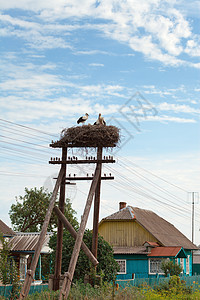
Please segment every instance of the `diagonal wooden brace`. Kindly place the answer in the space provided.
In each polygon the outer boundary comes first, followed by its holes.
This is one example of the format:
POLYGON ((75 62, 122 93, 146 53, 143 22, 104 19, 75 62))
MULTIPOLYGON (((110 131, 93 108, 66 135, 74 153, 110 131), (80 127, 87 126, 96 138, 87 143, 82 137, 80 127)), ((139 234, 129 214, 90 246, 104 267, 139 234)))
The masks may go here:
MULTIPOLYGON (((54 211, 67 230, 68 230, 74 239, 76 239, 77 235, 77 233, 73 227, 62 212, 60 210, 56 205, 54 208, 54 211)), ((88 257, 94 266, 97 266, 99 262, 98 261, 89 249, 84 242, 82 242, 81 247, 82 249, 88 257)))
POLYGON ((33 280, 34 276, 34 272, 33 271, 29 269, 28 271, 27 269, 27 275, 29 275, 33 280))
POLYGON ((71 283, 72 282, 72 278, 73 279, 71 274, 69 272, 65 272, 64 274, 64 278, 62 288, 60 294, 60 298, 58 299, 62 299, 62 295, 63 296, 65 297, 66 293, 66 283, 68 279, 71 283))
POLYGON ((20 295, 19 300, 21 300, 27 297, 29 292, 32 281, 32 276, 29 275, 36 272, 35 271, 38 261, 42 247, 47 231, 47 230, 52 212, 55 204, 58 191, 64 172, 62 168, 61 167, 58 178, 55 185, 50 201, 48 209, 45 218, 40 235, 36 247, 33 259, 30 268, 31 269, 26 272, 28 273, 23 284, 20 295))
MULTIPOLYGON (((68 271, 68 272, 73 280, 73 277, 77 261, 81 246, 85 229, 93 199, 94 195, 97 185, 100 175, 100 167, 101 166, 97 165, 92 183, 90 189, 87 199, 83 215, 81 221, 80 227, 78 233, 77 231, 77 235, 74 247, 69 266, 68 271)), ((61 291, 59 296, 59 300, 61 300, 63 295, 65 300, 66 299, 67 299, 70 289, 71 285, 71 281, 66 277, 65 276, 63 283, 63 287, 61 291)))

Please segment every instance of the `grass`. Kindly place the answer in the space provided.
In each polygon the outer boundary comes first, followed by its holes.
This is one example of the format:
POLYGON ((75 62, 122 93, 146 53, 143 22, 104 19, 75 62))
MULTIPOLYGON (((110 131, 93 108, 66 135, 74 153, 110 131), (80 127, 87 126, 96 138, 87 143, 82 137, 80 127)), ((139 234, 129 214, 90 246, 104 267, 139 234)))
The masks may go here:
MULTIPOLYGON (((134 286, 128 287, 128 286, 123 289, 119 289, 113 288, 112 284, 105 284, 100 287, 98 286, 93 287, 89 284, 85 285, 82 283, 77 282, 76 284, 73 284, 69 295, 68 300, 143 300, 155 300, 160 299, 164 300, 181 299, 185 300, 194 299, 200 299, 200 287, 186 287, 185 284, 179 283, 174 283, 168 286, 162 287, 158 287, 155 289, 150 288, 149 286, 145 285, 139 288, 134 286)), ((44 292, 32 294, 26 300, 57 300, 59 295, 59 291, 55 292, 45 291, 44 292)))
MULTIPOLYGON (((153 289, 147 285, 139 286, 141 287, 128 286, 122 289, 120 288, 113 287, 113 285, 108 283, 103 284, 101 287, 97 286, 93 287, 91 285, 78 282, 72 284, 68 300, 144 300, 155 300, 159 299, 164 300, 179 300, 200 299, 200 286, 196 283, 194 281, 192 286, 186 286, 185 282, 181 282, 179 277, 172 276, 169 282, 165 284, 160 285, 153 289)), ((51 291, 44 291, 40 293, 35 293, 27 297, 27 300, 57 300, 59 297, 59 291, 55 292, 51 291)), ((0 296, 0 300, 6 299, 0 296)))

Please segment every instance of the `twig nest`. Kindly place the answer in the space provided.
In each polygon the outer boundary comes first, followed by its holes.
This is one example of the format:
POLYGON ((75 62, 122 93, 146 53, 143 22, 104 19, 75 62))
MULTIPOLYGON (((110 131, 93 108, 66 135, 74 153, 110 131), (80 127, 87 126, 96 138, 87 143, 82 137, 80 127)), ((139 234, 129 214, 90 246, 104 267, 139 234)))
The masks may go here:
POLYGON ((119 128, 118 128, 114 126, 94 125, 85 125, 81 126, 71 127, 63 131, 63 135, 59 141, 56 141, 49 145, 54 148, 61 147, 59 148, 66 147, 95 147, 93 148, 100 147, 115 147, 119 141, 120 140, 119 133, 119 128))

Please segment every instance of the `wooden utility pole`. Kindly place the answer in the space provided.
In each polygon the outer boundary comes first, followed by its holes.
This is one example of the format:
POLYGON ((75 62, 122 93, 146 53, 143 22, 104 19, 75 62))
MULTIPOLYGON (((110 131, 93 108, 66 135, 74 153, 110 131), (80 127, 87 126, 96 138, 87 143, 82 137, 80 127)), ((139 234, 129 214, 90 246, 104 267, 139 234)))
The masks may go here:
POLYGON ((58 191, 59 188, 64 174, 64 169, 61 168, 59 174, 58 178, 55 185, 50 201, 48 209, 45 218, 40 235, 33 258, 30 268, 27 272, 27 274, 21 291, 19 299, 21 300, 26 298, 28 295, 30 289, 31 283, 32 283, 36 268, 40 254, 43 244, 47 231, 47 230, 51 216, 55 203, 58 191))
POLYGON ((81 219, 81 222, 79 230, 77 233, 77 236, 70 262, 68 270, 69 271, 64 274, 64 279, 61 291, 59 296, 59 300, 66 299, 68 297, 75 269, 82 242, 85 229, 90 210, 92 203, 93 198, 97 185, 100 175, 100 166, 97 166, 95 171, 94 178, 91 185, 86 204, 83 215, 81 219))
POLYGON ((194 241, 194 192, 192 192, 192 244, 194 241))
POLYGON ((195 203, 198 203, 199 197, 199 193, 197 192, 188 192, 189 198, 190 200, 190 194, 191 196, 192 203, 191 216, 191 237, 192 243, 194 243, 195 237, 195 228, 194 230, 195 226, 194 227, 195 223, 194 225, 195 221, 195 203))
MULTIPOLYGON (((63 234, 63 224, 59 218, 58 221, 57 238, 56 255, 55 266, 55 270, 53 282, 53 290, 55 291, 59 289, 61 272, 62 260, 62 254, 63 234)), ((62 213, 64 213, 65 207, 65 188, 66 168, 66 164, 62 164, 61 167, 61 168, 63 171, 63 175, 60 188, 59 207, 59 208, 62 213)), ((62 161, 66 161, 67 157, 67 148, 65 147, 63 148, 62 149, 62 161)))
POLYGON ((39 238, 31 265, 30 270, 27 271, 26 278, 20 294, 20 300, 22 300, 27 297, 32 283, 38 261, 47 231, 47 230, 53 209, 58 217, 58 223, 57 240, 56 255, 55 270, 53 282, 53 289, 55 290, 59 289, 60 283, 62 259, 63 229, 64 225, 75 239, 75 243, 68 270, 64 275, 64 279, 61 291, 59 297, 60 300, 63 298, 67 299, 70 289, 76 265, 80 250, 81 247, 95 267, 97 266, 98 228, 99 217, 100 199, 101 180, 111 180, 115 178, 110 175, 112 174, 101 176, 102 163, 114 163, 113 156, 107 156, 102 159, 102 151, 103 147, 115 147, 119 139, 119 131, 115 126, 103 127, 94 127, 95 131, 91 131, 91 127, 84 126, 81 131, 79 127, 77 135, 77 128, 69 128, 65 135, 66 136, 57 141, 49 145, 54 148, 62 148, 62 158, 56 157, 52 158, 49 162, 51 164, 60 164, 61 168, 54 188, 39 238), (92 180, 84 211, 78 232, 77 233, 64 215, 65 203, 65 185, 71 183, 71 180, 92 180), (75 173, 73 178, 70 173, 66 178, 66 164, 96 164, 95 174, 90 177, 88 173, 86 177, 77 177, 75 173), (92 203, 95 194, 94 209, 92 253, 83 242, 83 237, 92 203), (68 157, 67 154, 67 149, 70 148, 97 148, 97 157, 87 156, 83 159, 79 160, 76 156, 68 157), (55 206, 56 199, 59 187, 60 187, 59 207, 55 206), (102 135, 107 136, 103 140, 99 141, 98 136, 98 131, 102 135), (86 134, 83 134, 85 129, 86 129, 86 134), (89 137, 87 140, 87 134, 88 132, 89 137))
POLYGON ((97 187, 95 193, 94 207, 93 222, 93 228, 92 245, 92 251, 93 255, 97 258, 98 239, 98 227, 99 219, 100 201, 100 196, 101 182, 101 178, 102 162, 101 164, 102 156, 102 148, 98 147, 97 152, 97 161, 99 161, 97 164, 97 165, 100 169, 100 176, 98 180, 97 187))
MULTIPOLYGON (((73 227, 64 215, 59 209, 59 208, 55 206, 54 209, 54 211, 63 224, 66 229, 67 229, 74 239, 78 238, 77 237, 77 233, 73 227)), ((82 242, 81 247, 82 249, 88 257, 94 266, 96 266, 98 265, 98 261, 97 260, 92 253, 88 248, 84 242, 82 242)))

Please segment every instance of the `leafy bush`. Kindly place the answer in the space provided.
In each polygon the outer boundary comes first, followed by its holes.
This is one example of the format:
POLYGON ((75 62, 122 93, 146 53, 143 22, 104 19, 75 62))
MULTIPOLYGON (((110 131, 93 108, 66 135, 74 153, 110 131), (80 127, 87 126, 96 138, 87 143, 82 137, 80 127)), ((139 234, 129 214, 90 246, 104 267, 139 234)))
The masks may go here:
MULTIPOLYGON (((113 250, 110 244, 105 241, 102 236, 98 236, 98 249, 97 258, 99 263, 96 270, 101 277, 103 281, 113 281, 119 268, 118 264, 115 260, 113 256, 113 250)), ((64 231, 63 236, 63 240, 62 263, 62 273, 66 272, 68 268, 75 242, 73 238, 68 231, 64 231)), ((74 275, 73 280, 77 280, 81 279, 83 283, 85 274, 91 274, 91 264, 88 258, 81 249, 78 259, 74 275)), ((51 237, 49 245, 53 250, 52 254, 53 266, 55 266, 55 259, 56 247, 57 235, 55 234, 51 237)), ((92 246, 92 232, 86 229, 83 240, 90 250, 92 246)))
POLYGON ((161 295, 169 296, 176 295, 190 295, 192 292, 192 288, 186 285, 185 281, 181 281, 179 276, 173 275, 175 276, 171 276, 169 282, 165 282, 164 284, 160 284, 156 289, 159 293, 161 295))
POLYGON ((168 275, 172 276, 176 275, 176 276, 180 275, 180 274, 183 270, 181 266, 178 264, 170 260, 163 260, 162 265, 162 270, 164 271, 166 278, 168 275))
POLYGON ((0 231, 0 241, 2 246, 0 250, 0 280, 5 286, 8 284, 12 284, 12 291, 11 295, 10 300, 15 299, 17 299, 19 293, 20 287, 19 271, 16 264, 14 260, 11 256, 10 253, 10 249, 11 247, 8 240, 7 242, 0 231))

